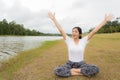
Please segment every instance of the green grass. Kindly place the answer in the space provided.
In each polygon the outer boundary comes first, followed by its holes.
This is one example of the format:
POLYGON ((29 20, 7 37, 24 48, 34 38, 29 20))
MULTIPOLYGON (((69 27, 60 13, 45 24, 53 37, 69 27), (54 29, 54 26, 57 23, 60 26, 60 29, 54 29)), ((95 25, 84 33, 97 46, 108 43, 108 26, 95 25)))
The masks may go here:
POLYGON ((67 61, 68 57, 67 56, 67 48, 65 43, 63 40, 53 41, 48 41, 44 43, 43 44, 42 46, 32 50, 24 51, 20 53, 15 57, 6 62, 4 62, 2 67, 0 69, 0 80, 120 80, 120 49, 119 51, 120 45, 120 33, 114 33, 112 34, 98 34, 93 37, 89 42, 86 48, 85 53, 85 61, 88 63, 97 65, 100 69, 100 73, 94 77, 90 78, 89 78, 82 76, 74 76, 67 78, 62 78, 55 76, 53 71, 55 67, 63 64, 67 61))
POLYGON ((36 58, 40 56, 40 52, 41 53, 48 48, 55 44, 57 41, 47 41, 43 43, 42 46, 35 49, 30 49, 32 50, 25 51, 18 53, 18 55, 17 56, 13 58, 8 61, 5 61, 3 62, 1 67, 0 68, 0 80, 5 80, 3 79, 7 80, 5 79, 9 80, 13 80, 14 72, 15 72, 22 67, 23 67, 28 64, 30 63, 36 58))

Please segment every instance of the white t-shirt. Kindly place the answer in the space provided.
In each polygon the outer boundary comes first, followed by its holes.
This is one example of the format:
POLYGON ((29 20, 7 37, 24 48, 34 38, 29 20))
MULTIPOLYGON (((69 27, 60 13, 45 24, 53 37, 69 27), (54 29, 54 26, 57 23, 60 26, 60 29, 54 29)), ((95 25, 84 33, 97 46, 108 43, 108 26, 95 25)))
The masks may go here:
POLYGON ((68 49, 68 56, 70 61, 75 62, 79 62, 84 60, 84 52, 86 45, 88 42, 88 36, 86 36, 81 39, 79 39, 79 43, 77 44, 75 44, 75 43, 72 38, 71 38, 68 36, 66 36, 66 38, 65 42, 67 43, 68 49))

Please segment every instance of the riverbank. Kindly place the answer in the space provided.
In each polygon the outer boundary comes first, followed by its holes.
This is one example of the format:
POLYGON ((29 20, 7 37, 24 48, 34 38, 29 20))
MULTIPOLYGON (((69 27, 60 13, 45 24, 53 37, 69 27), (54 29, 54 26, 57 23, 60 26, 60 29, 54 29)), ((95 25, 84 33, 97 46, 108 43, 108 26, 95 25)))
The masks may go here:
POLYGON ((42 53, 45 51, 46 51, 46 49, 51 47, 52 45, 56 45, 54 44, 58 41, 57 40, 55 41, 47 41, 42 44, 42 46, 37 48, 25 51, 23 51, 19 53, 18 54, 17 56, 13 58, 8 61, 4 61, 2 64, 1 68, 0 69, 0 80, 4 80, 4 77, 6 79, 7 77, 7 80, 13 80, 14 72, 15 72, 20 69, 20 68, 25 66, 33 61, 38 58, 39 58, 39 57, 41 54, 42 53))
POLYGON ((27 50, 38 47, 40 46, 42 42, 46 41, 50 40, 48 41, 53 40, 58 40, 62 38, 58 36, 0 36, 0 63, 3 59, 3 61, 8 59, 12 57, 18 53, 19 52, 27 50))
MULTIPOLYGON (((55 67, 64 64, 67 60, 67 48, 65 42, 62 40, 58 40, 54 41, 48 41, 44 43, 43 44, 42 46, 35 49, 33 49, 26 51, 21 52, 19 55, 7 62, 3 63, 3 66, 1 66, 0 71, 0 80, 89 80, 87 77, 81 76, 75 76, 67 78, 62 78, 55 76, 53 71, 55 67)), ((119 66, 120 68, 120 49, 119 51, 120 43, 120 33, 115 33, 113 34, 98 34, 93 37, 94 38, 90 40, 86 48, 85 55, 85 61, 88 63, 90 63, 98 65, 100 68, 100 73, 96 76, 90 79, 90 80, 115 80, 119 80, 120 72, 119 66)))

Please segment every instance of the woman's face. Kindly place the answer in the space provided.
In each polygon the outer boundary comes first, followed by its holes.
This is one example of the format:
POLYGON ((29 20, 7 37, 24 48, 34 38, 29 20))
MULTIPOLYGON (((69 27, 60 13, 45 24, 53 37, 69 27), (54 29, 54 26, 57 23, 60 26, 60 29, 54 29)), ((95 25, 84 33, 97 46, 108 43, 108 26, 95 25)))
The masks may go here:
POLYGON ((78 40, 80 35, 78 29, 76 28, 75 27, 72 31, 72 37, 75 38, 73 39, 78 38, 78 40))

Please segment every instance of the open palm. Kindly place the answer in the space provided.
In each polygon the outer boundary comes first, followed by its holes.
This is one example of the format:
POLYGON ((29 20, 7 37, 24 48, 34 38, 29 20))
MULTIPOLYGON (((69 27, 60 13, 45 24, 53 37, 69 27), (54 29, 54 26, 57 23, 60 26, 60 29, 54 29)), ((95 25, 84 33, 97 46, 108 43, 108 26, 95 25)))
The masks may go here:
POLYGON ((107 14, 109 15, 105 15, 105 20, 108 21, 112 20, 114 17, 112 14, 107 14))
POLYGON ((48 15, 50 19, 54 20, 55 18, 55 13, 49 12, 48 15))

